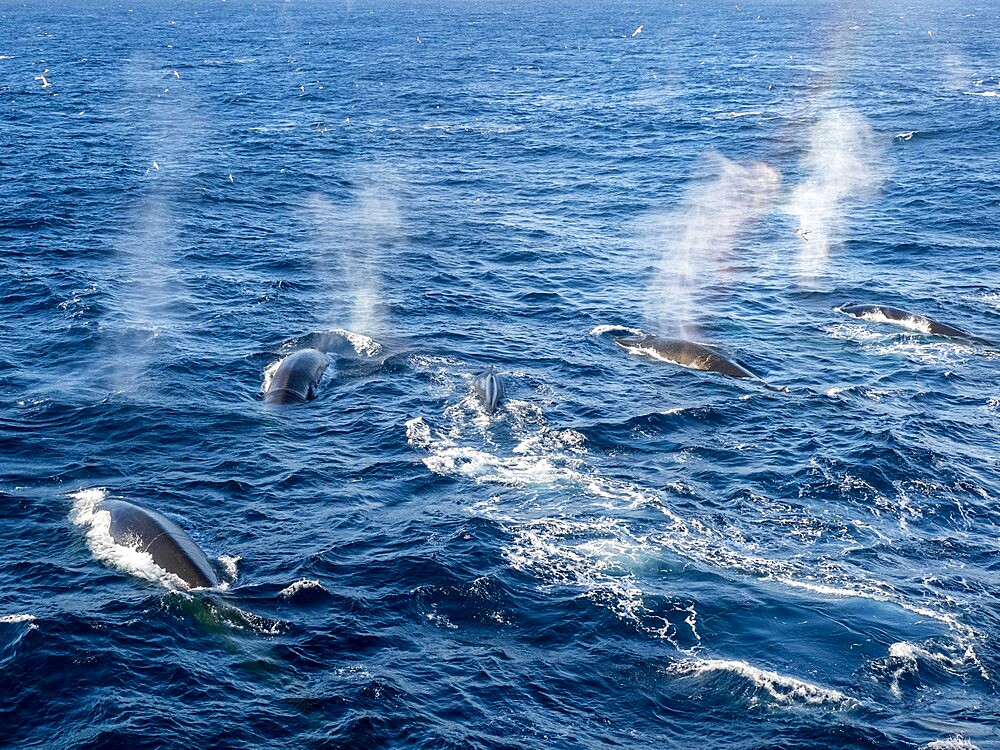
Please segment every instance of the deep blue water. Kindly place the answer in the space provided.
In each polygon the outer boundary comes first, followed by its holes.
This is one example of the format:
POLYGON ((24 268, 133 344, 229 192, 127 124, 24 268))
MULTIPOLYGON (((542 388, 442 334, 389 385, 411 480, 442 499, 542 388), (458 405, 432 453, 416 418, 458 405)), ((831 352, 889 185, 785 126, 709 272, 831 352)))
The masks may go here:
POLYGON ((1000 350, 847 316, 835 309, 849 302, 889 303, 1000 341, 1000 10, 994 3, 614 2, 73 2, 0 4, 0 745, 13 747, 908 748, 1000 748, 1000 350), (202 545, 226 583, 189 592, 142 557, 112 543, 93 504, 110 496, 163 511, 202 545), (611 338, 622 329, 684 336, 714 345, 786 392, 625 353, 611 338), (296 407, 265 405, 260 395, 269 367, 322 332, 334 343, 318 399, 296 407), (502 409, 488 418, 470 389, 474 373, 494 363, 508 390, 502 409))

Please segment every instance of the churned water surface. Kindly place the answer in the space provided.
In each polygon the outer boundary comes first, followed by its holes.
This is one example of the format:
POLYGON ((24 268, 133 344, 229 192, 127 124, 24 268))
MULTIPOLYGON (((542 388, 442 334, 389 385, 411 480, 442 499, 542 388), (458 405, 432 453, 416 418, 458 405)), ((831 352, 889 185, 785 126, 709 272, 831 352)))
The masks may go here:
POLYGON ((14 747, 985 748, 1000 747, 1000 543, 1000 349, 840 313, 848 302, 891 304, 1000 341, 1000 12, 993 3, 609 2, 87 2, 0 4, 0 745, 14 747), (218 568, 218 588, 190 591, 146 556, 114 542, 98 503, 111 497, 157 509, 186 529, 218 568), (613 339, 624 332, 683 337, 713 345, 766 381, 736 380, 625 352, 613 339), (323 340, 330 361, 314 402, 284 407, 263 403, 263 386, 283 354, 323 340), (473 375, 493 363, 507 397, 490 417, 472 393, 473 375))

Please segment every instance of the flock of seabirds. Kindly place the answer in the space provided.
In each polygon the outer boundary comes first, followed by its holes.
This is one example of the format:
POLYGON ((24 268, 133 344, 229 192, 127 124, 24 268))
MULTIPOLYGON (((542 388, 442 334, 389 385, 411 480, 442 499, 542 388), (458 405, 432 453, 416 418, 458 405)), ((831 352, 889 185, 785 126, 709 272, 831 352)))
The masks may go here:
MULTIPOLYGON (((109 532, 116 544, 148 554, 156 566, 177 578, 189 589, 219 586, 219 577, 207 556, 183 529, 159 512, 117 499, 106 499, 96 505, 95 512, 107 512, 110 516, 109 532)), ((615 343, 633 354, 646 356, 696 370, 717 372, 729 377, 754 380, 773 390, 787 391, 787 388, 770 386, 743 365, 725 356, 711 346, 688 340, 649 334, 642 335, 614 336, 615 343)), ((294 351, 281 359, 263 390, 263 400, 268 403, 285 405, 304 403, 316 397, 320 381, 328 365, 328 356, 321 343, 294 351)), ((925 334, 946 337, 975 345, 994 346, 993 342, 921 315, 885 305, 850 304, 835 309, 852 317, 869 321, 894 324, 925 334)), ((492 417, 505 395, 502 381, 492 365, 473 379, 473 388, 485 412, 492 417)))

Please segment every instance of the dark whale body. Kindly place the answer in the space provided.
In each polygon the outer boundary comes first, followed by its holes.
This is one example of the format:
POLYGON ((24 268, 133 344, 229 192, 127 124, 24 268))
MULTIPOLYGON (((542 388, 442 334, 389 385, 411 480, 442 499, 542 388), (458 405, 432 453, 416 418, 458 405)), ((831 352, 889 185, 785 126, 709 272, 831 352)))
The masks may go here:
POLYGON ((107 512, 111 515, 110 534, 117 544, 148 553, 157 566, 179 578, 191 588, 211 587, 218 585, 218 578, 205 554, 183 529, 160 513, 120 500, 103 500, 94 510, 107 512))
POLYGON ((693 369, 716 372, 735 378, 759 379, 756 375, 741 365, 723 356, 708 346, 687 340, 671 338, 650 334, 643 336, 622 336, 614 338, 615 343, 634 354, 651 354, 679 365, 693 369))
POLYGON ((275 371, 263 398, 267 403, 283 404, 302 403, 315 397, 318 384, 328 365, 327 355, 315 348, 306 348, 291 353, 282 360, 275 371))
POLYGON ((939 322, 925 316, 890 306, 873 304, 851 304, 838 308, 839 311, 856 318, 888 322, 925 333, 953 338, 978 344, 991 345, 990 341, 973 335, 955 327, 939 322))
POLYGON ((493 415, 504 395, 504 390, 502 382, 499 377, 494 371, 494 366, 490 365, 487 369, 476 377, 473 382, 476 393, 482 403, 487 414, 493 415))

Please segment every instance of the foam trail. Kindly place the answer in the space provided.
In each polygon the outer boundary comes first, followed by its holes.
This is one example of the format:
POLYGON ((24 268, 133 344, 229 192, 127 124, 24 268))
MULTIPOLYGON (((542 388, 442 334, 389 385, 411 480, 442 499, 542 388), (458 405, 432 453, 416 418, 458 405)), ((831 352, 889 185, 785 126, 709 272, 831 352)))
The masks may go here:
POLYGON ((510 435, 518 442, 507 451, 497 451, 491 435, 481 430, 470 436, 466 428, 475 425, 472 408, 461 402, 445 409, 439 426, 418 417, 406 422, 408 444, 426 453, 423 460, 429 471, 444 476, 465 477, 481 485, 497 487, 496 494, 473 504, 469 512, 500 524, 512 538, 504 553, 513 569, 532 572, 548 585, 569 586, 643 632, 668 641, 683 652, 701 644, 693 602, 672 601, 666 609, 648 596, 643 561, 675 558, 828 598, 857 598, 894 605, 920 618, 939 622, 955 638, 950 646, 932 649, 955 655, 956 664, 988 676, 974 649, 981 636, 952 613, 948 601, 915 601, 892 586, 827 559, 769 557, 761 554, 757 542, 717 527, 713 520, 690 513, 683 517, 672 509, 671 493, 688 494, 682 485, 662 491, 604 476, 592 465, 584 436, 571 430, 552 430, 537 407, 523 401, 511 406, 510 435), (650 523, 650 511, 660 514, 666 523, 650 523))
POLYGON ((662 253, 647 299, 647 315, 659 328, 660 333, 671 333, 686 338, 696 337, 699 305, 705 285, 717 279, 742 232, 769 207, 780 180, 780 173, 762 162, 739 164, 714 153, 708 159, 713 178, 688 189, 676 210, 647 217, 640 231, 662 253))
POLYGON ((867 194, 877 189, 882 181, 881 148, 876 141, 872 128, 860 114, 845 109, 827 113, 814 127, 810 136, 810 147, 801 164, 808 175, 792 192, 784 210, 799 221, 795 232, 801 237, 797 253, 798 275, 801 283, 811 280, 823 273, 828 260, 831 246, 842 238, 844 225, 843 202, 867 194))

